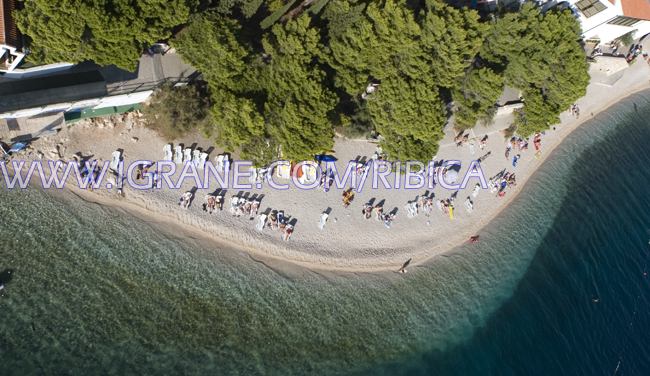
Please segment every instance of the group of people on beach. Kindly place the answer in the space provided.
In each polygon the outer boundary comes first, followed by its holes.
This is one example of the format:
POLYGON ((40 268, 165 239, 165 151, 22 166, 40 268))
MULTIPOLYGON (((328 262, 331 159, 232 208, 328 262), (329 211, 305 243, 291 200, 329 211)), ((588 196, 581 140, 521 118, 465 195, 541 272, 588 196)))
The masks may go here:
MULTIPOLYGON (((281 210, 271 210, 259 215, 260 200, 253 198, 246 198, 234 195, 231 199, 230 211, 233 216, 247 216, 251 219, 256 218, 256 228, 261 231, 268 228, 274 231, 279 231, 283 240, 289 240, 293 233, 295 224, 289 223, 289 217, 281 210)), ((457 191, 452 194, 449 198, 436 200, 433 193, 427 192, 406 203, 404 207, 408 218, 414 218, 423 213, 426 217, 430 216, 435 203, 439 210, 453 220, 457 191)), ((383 223, 386 228, 391 228, 397 214, 396 209, 389 213, 384 212, 384 200, 376 204, 373 199, 364 204, 361 210, 362 216, 366 219, 374 218, 383 223)), ((489 180, 488 188, 499 197, 504 197, 508 188, 516 187, 516 178, 515 173, 504 169, 489 180)), ((512 158, 512 166, 516 167, 523 152, 528 150, 528 140, 518 137, 511 137, 506 143, 505 155, 508 159, 512 158)), ((203 205, 203 210, 211 213, 217 210, 223 210, 224 200, 223 194, 206 195, 206 201, 203 205)), ((476 184, 464 202, 465 211, 472 213, 474 206, 474 200, 478 195, 481 189, 481 184, 476 184)), ((348 209, 354 200, 355 196, 354 189, 350 188, 343 191, 341 198, 343 207, 348 209)), ((331 172, 327 171, 321 175, 321 185, 326 193, 332 185, 334 178, 331 172)), ((456 137, 457 146, 462 146, 480 138, 470 139, 469 133, 463 132, 456 137)), ((179 201, 180 206, 188 207, 193 197, 192 192, 186 192, 179 201)), ((323 230, 330 214, 329 209, 321 214, 318 226, 323 230)), ((532 140, 536 150, 539 154, 541 147, 541 133, 536 133, 532 140)), ((447 177, 449 167, 440 162, 436 168, 436 173, 440 172, 447 177)), ((482 150, 487 148, 488 135, 484 135, 480 140, 478 144, 482 150)), ((356 173, 364 173, 368 163, 360 163, 356 173)), ((478 160, 482 162, 491 155, 491 151, 487 150, 478 160)), ((147 173, 146 166, 141 173, 147 173)))
POLYGON ((516 186, 516 178, 515 173, 508 172, 504 169, 497 174, 489 180, 488 185, 490 189, 491 193, 497 193, 497 197, 504 197, 506 193, 507 188, 516 186))
POLYGON ((261 199, 254 197, 249 198, 241 197, 237 195, 232 195, 231 200, 230 213, 234 216, 239 217, 243 215, 248 216, 252 220, 257 214, 261 203, 261 199))
MULTIPOLYGON (((454 141, 457 147, 461 147, 469 144, 470 153, 473 154, 475 153, 475 146, 478 139, 477 137, 470 138, 470 132, 461 131, 455 137, 454 141)), ((489 137, 486 133, 478 142, 479 148, 483 151, 487 146, 487 144, 489 137)))
POLYGON ((290 223, 290 217, 286 216, 283 210, 271 210, 268 215, 262 214, 258 216, 258 220, 257 229, 262 232, 267 227, 272 230, 281 232, 281 240, 288 241, 292 235, 294 230, 294 224, 290 223))
POLYGON ((203 211, 207 211, 210 215, 211 214, 218 209, 219 211, 223 210, 223 195, 215 195, 209 194, 211 195, 206 195, 206 201, 203 205, 203 211))
POLYGON ((377 221, 383 222, 386 228, 390 228, 392 224, 396 217, 396 212, 395 210, 389 213, 384 213, 383 204, 384 200, 374 206, 373 201, 375 200, 371 200, 363 205, 362 214, 365 219, 370 219, 374 216, 377 221))
MULTIPOLYGON (((511 137, 511 139, 506 143, 505 158, 509 159, 510 154, 513 150, 515 151, 522 152, 528 150, 528 141, 519 137, 511 137)), ((519 152, 516 156, 520 156, 519 152)))
POLYGON ((418 216, 420 212, 424 213, 428 218, 432 210, 434 193, 428 194, 428 192, 423 195, 417 197, 413 200, 408 202, 405 206, 405 209, 407 213, 407 217, 412 218, 418 216))

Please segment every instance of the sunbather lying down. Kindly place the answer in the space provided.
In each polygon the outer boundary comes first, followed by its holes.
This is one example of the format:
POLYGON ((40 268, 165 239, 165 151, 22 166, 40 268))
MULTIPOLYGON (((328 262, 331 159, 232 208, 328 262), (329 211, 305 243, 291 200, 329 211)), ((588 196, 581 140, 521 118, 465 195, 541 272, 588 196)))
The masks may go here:
POLYGON ((187 191, 180 197, 178 205, 183 207, 187 209, 190 205, 191 201, 193 197, 193 193, 191 191, 187 191))
POLYGON ((354 198, 354 193, 350 188, 343 193, 343 206, 347 208, 350 204, 354 198))
POLYGON ((259 209, 260 203, 260 199, 252 198, 248 199, 241 197, 236 196, 232 196, 231 201, 231 205, 230 210, 231 214, 235 216, 248 215, 251 220, 257 215, 259 209))

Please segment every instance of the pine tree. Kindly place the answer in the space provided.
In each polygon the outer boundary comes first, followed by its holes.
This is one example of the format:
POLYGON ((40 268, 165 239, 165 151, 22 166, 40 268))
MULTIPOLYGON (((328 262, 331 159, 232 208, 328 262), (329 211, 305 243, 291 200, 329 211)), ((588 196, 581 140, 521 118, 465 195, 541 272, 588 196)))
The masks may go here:
POLYGON ((16 12, 16 22, 21 32, 29 37, 31 54, 28 58, 37 63, 69 62, 74 63, 90 60, 100 65, 109 65, 113 64, 125 69, 134 70, 144 49, 159 41, 170 37, 173 28, 186 22, 192 9, 196 6, 198 0, 104 0, 100 1, 78 0, 33 0, 24 2, 24 8, 16 12))
POLYGON ((263 39, 264 52, 268 57, 268 62, 262 69, 261 81, 267 98, 265 105, 265 115, 268 125, 268 132, 281 148, 283 157, 298 160, 311 159, 317 151, 330 149, 333 145, 333 128, 327 113, 332 111, 336 103, 336 96, 324 86, 325 73, 317 60, 323 49, 320 43, 320 38, 318 30, 310 26, 310 17, 304 13, 302 16, 283 25, 277 23, 272 29, 272 34, 263 39))
POLYGON ((454 123, 454 127, 459 130, 471 128, 475 126, 478 120, 488 124, 496 112, 496 103, 504 88, 504 80, 502 75, 497 73, 489 67, 478 68, 470 69, 467 73, 461 80, 457 88, 453 90, 452 94, 454 103, 456 109, 454 123))
POLYGON ((523 90, 524 107, 517 119, 518 133, 526 137, 535 132, 548 129, 550 125, 559 122, 559 114, 585 94, 589 79, 585 55, 580 42, 580 26, 570 11, 549 11, 544 14, 535 6, 527 4, 522 7, 521 12, 508 14, 494 22, 480 54, 493 63, 505 67, 504 76, 507 85, 523 90))

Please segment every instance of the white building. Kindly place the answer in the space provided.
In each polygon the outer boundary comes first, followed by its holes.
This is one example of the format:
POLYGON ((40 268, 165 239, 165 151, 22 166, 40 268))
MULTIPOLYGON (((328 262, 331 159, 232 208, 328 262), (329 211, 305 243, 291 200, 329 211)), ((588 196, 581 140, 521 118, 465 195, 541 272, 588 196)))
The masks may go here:
POLYGON ((634 37, 638 38, 650 33, 650 0, 569 0, 571 6, 578 15, 583 32, 583 36, 585 40, 597 40, 601 43, 607 43, 630 32, 634 32, 634 37))
POLYGON ((12 17, 12 13, 15 9, 15 0, 0 0, 0 73, 5 72, 10 72, 16 68, 20 63, 25 55, 21 50, 21 38, 18 30, 12 17))

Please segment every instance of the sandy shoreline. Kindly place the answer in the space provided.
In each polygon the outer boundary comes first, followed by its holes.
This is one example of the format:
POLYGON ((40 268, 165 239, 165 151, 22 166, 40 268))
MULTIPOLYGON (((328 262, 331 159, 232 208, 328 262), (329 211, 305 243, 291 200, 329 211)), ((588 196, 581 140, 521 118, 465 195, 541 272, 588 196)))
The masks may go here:
MULTIPOLYGON (((479 139, 489 134, 488 147, 472 154, 468 146, 456 147, 453 142, 453 131, 448 129, 437 159, 460 159, 464 166, 489 150, 493 154, 482 164, 487 178, 505 168, 516 173, 518 184, 501 199, 487 191, 481 191, 474 200, 476 208, 470 213, 465 211, 463 204, 465 197, 470 196, 475 180, 458 193, 454 221, 434 207, 430 217, 421 214, 408 219, 403 206, 425 190, 365 190, 357 194, 350 208, 344 210, 341 204, 341 191, 335 190, 325 193, 320 189, 309 191, 274 191, 267 187, 251 192, 264 195, 259 212, 269 208, 280 209, 298 220, 294 235, 289 242, 282 241, 279 234, 268 229, 262 232, 255 230, 253 221, 231 216, 227 210, 233 189, 227 193, 224 211, 211 215, 200 210, 204 195, 215 189, 198 190, 193 204, 187 211, 175 205, 182 191, 163 190, 150 192, 125 189, 125 198, 118 198, 114 190, 101 189, 92 192, 73 187, 69 189, 83 200, 105 206, 115 206, 144 219, 149 219, 163 226, 172 234, 181 226, 182 231, 210 239, 218 250, 240 250, 258 258, 288 262, 311 269, 352 272, 396 271, 405 260, 412 258, 412 265, 421 264, 441 255, 466 242, 471 235, 477 234, 503 210, 519 193, 534 173, 571 132, 600 112, 626 97, 650 87, 650 67, 639 58, 613 86, 590 83, 586 96, 577 102, 582 111, 579 120, 567 113, 561 115, 561 124, 543 136, 541 157, 535 158, 531 141, 529 150, 521 152, 521 159, 516 168, 504 157, 505 141, 499 131, 509 124, 509 118, 496 119, 495 124, 487 128, 477 126, 471 135, 479 139), (372 198, 385 201, 385 210, 398 209, 398 216, 389 230, 380 222, 363 218, 360 212, 363 204, 372 198), (332 208, 329 221, 322 232, 317 225, 321 211, 332 208)), ((126 123, 98 129, 91 125, 74 125, 54 136, 35 141, 33 150, 56 150, 58 145, 65 145, 64 159, 76 152, 109 160, 112 151, 121 148, 125 150, 125 162, 140 159, 161 159, 164 142, 149 129, 126 123)), ((368 142, 337 140, 335 148, 339 161, 346 162, 358 156, 370 156, 376 147, 368 142)), ((209 148, 210 142, 195 134, 177 142, 187 145, 197 142, 199 147, 209 148)), ((436 200, 448 198, 453 193, 437 187, 433 191, 436 200)), ((210 155, 211 160, 219 153, 214 150, 210 155)), ((38 152, 32 152, 32 158, 38 158, 38 152)))

